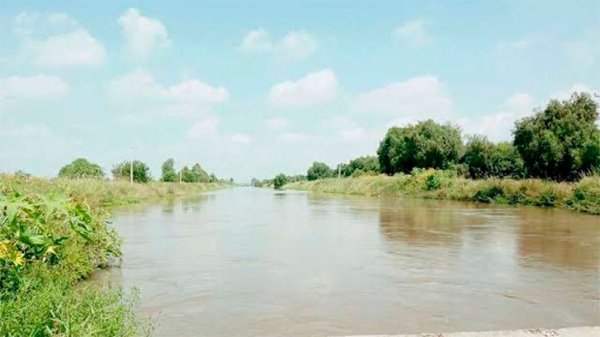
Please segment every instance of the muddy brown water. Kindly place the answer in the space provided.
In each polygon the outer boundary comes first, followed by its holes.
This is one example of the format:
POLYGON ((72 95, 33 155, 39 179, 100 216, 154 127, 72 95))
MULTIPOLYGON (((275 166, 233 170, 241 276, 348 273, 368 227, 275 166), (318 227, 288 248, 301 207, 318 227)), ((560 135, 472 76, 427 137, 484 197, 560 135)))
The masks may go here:
POLYGON ((116 210, 113 223, 124 239, 122 266, 98 275, 98 279, 117 287, 138 287, 141 291, 140 312, 151 315, 159 322, 154 336, 310 336, 409 333, 432 331, 482 331, 540 327, 551 328, 600 324, 600 217, 562 210, 527 207, 505 207, 441 201, 365 198, 248 188, 235 188, 163 203, 141 205, 116 210))

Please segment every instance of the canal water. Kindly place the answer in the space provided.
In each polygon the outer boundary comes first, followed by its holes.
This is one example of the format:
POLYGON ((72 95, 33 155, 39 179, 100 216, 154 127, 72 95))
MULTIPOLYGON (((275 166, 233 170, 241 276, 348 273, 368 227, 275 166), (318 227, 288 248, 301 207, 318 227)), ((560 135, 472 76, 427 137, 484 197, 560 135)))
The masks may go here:
POLYGON ((248 188, 233 188, 189 198, 125 208, 115 211, 113 223, 124 239, 122 265, 101 276, 112 286, 128 288, 136 286, 141 290, 140 311, 158 320, 155 336, 312 336, 408 333, 435 331, 472 331, 525 328, 600 325, 600 217, 561 210, 526 207, 503 207, 442 201, 365 198, 248 188))

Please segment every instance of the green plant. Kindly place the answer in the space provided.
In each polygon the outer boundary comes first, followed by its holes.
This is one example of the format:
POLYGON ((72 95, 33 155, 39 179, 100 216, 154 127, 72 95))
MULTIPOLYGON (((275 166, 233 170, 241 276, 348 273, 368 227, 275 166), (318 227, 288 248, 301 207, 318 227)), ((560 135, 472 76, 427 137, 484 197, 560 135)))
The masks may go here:
POLYGON ((135 159, 131 165, 131 161, 125 161, 118 164, 112 169, 112 174, 115 179, 125 180, 129 180, 132 172, 133 182, 139 182, 144 183, 148 182, 152 179, 150 173, 149 167, 144 163, 135 159))
POLYGON ((287 177, 283 174, 278 174, 273 180, 273 185, 275 189, 281 189, 288 181, 287 177))
POLYGON ((409 173, 414 168, 428 168, 443 169, 448 167, 459 160, 462 149, 462 142, 460 129, 451 125, 441 125, 436 123, 432 120, 428 120, 404 127, 394 127, 390 128, 379 146, 377 153, 382 173, 391 174, 399 172, 409 173))
POLYGON ((64 166, 60 170, 58 176, 62 178, 80 179, 81 178, 93 178, 100 179, 104 177, 104 173, 102 169, 99 165, 90 162, 84 158, 78 158, 71 163, 64 166))
POLYGON ((537 177, 564 180, 573 180, 579 178, 582 173, 591 172, 600 168, 600 131, 596 123, 598 119, 597 103, 586 93, 579 94, 575 93, 567 100, 562 101, 552 100, 543 111, 538 112, 535 116, 525 118, 517 122, 514 134, 514 144, 523 158, 528 174, 537 177))

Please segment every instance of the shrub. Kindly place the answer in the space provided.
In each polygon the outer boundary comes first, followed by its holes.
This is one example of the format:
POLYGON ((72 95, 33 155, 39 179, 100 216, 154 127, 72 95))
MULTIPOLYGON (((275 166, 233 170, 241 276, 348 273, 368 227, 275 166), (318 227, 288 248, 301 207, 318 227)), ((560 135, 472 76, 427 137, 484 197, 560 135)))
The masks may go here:
POLYGON ((462 148, 462 143, 461 134, 459 128, 449 125, 440 125, 431 120, 428 120, 404 127, 393 127, 389 129, 385 137, 381 142, 377 152, 382 173, 391 174, 399 172, 409 173, 414 168, 438 168, 443 169, 458 161, 462 148))
POLYGON ((487 140, 487 138, 482 136, 473 136, 468 141, 462 161, 467 165, 470 178, 478 179, 490 177, 498 177, 502 178, 506 177, 515 178, 519 178, 524 176, 524 164, 516 148, 507 142, 503 142, 495 144, 487 140))
POLYGON ((177 174, 174 168, 174 160, 172 159, 167 159, 162 165, 161 169, 162 173, 162 177, 161 180, 165 182, 173 182, 177 181, 177 174))
POLYGON ((104 177, 104 173, 102 169, 99 165, 90 162, 86 159, 82 158, 78 158, 71 163, 64 166, 60 169, 58 176, 62 178, 78 179, 81 178, 90 178, 101 179, 104 177))
POLYGON ((307 179, 310 180, 315 180, 320 179, 327 178, 332 176, 332 171, 329 167, 329 166, 324 163, 320 162, 314 162, 311 167, 307 170, 307 179))
MULTIPOLYGON (((146 164, 140 161, 136 160, 133 163, 133 181, 145 183, 151 180, 149 168, 146 164)), ((116 179, 125 180, 130 180, 130 171, 131 167, 130 165, 131 161, 125 161, 116 165, 112 170, 113 177, 116 179)))
POLYGON ((282 173, 282 174, 277 175, 273 180, 273 185, 275 189, 281 189, 286 183, 287 185, 288 180, 285 174, 282 173))

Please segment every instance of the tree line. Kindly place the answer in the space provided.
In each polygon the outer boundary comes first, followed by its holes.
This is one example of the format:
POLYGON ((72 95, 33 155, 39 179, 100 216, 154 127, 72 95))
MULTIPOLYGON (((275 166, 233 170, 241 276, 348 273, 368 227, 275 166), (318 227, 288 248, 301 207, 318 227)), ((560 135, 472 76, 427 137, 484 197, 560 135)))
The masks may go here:
MULTIPOLYGON (((312 180, 334 177, 348 177, 366 174, 384 174, 409 173, 416 169, 424 169, 428 168, 450 170, 474 179, 481 179, 494 177, 519 179, 529 177, 571 182, 585 174, 592 174, 600 172, 600 131, 598 127, 598 105, 588 93, 574 93, 570 98, 562 101, 552 99, 543 110, 536 111, 534 115, 518 120, 515 124, 512 141, 493 143, 482 135, 468 135, 464 143, 460 128, 451 124, 439 124, 430 119, 402 127, 391 127, 380 143, 376 156, 365 156, 354 159, 347 163, 342 163, 333 168, 322 162, 314 162, 308 169, 305 177, 295 177, 295 181, 303 179, 312 180)), ((270 183, 278 188, 291 181, 289 176, 280 173, 274 180, 256 181, 262 183, 270 183)))
MULTIPOLYGON (((165 182, 179 182, 194 183, 198 182, 205 183, 222 181, 213 174, 208 174, 198 162, 191 167, 185 166, 178 171, 175 168, 175 164, 174 159, 170 158, 161 165, 161 176, 159 180, 165 182)), ((103 179, 107 176, 100 165, 91 162, 84 158, 79 158, 61 168, 58 175, 60 178, 77 179, 87 178, 96 179, 103 179)), ((132 161, 124 161, 114 165, 111 171, 113 179, 120 180, 129 180, 132 173, 134 182, 145 183, 153 180, 150 170, 147 164, 138 160, 132 161)))

